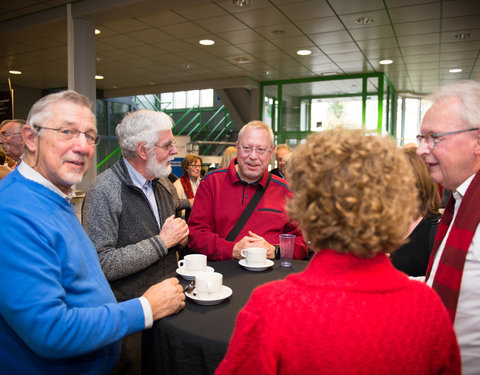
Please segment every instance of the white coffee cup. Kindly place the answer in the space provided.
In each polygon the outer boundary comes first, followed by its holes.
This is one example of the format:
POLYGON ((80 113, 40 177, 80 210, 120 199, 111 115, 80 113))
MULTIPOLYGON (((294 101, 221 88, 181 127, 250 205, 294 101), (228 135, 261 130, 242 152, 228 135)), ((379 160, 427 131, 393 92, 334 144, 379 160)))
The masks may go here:
POLYGON ((184 268, 186 272, 198 272, 205 271, 207 264, 207 256, 202 254, 190 254, 185 256, 182 260, 178 261, 178 265, 180 268, 184 268))
POLYGON ((195 275, 195 287, 199 298, 204 299, 208 299, 221 298, 222 292, 223 274, 216 272, 201 272, 195 275))
POLYGON ((250 247, 252 248, 242 249, 241 251, 241 255, 246 258, 246 261, 249 266, 261 266, 265 265, 267 256, 267 250, 264 248, 254 247, 250 247))

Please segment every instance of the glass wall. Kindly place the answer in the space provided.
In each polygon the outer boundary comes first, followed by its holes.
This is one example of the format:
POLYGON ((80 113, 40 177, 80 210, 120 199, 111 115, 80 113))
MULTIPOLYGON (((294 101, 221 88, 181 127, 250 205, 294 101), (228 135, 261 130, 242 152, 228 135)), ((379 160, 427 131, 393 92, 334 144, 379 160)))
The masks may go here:
POLYGON ((304 139, 309 133, 341 126, 349 128, 360 128, 376 131, 380 133, 395 135, 396 123, 396 93, 392 84, 383 73, 327 77, 300 80, 265 82, 261 84, 262 96, 262 120, 271 126, 275 134, 277 143, 286 143, 293 146, 304 139))

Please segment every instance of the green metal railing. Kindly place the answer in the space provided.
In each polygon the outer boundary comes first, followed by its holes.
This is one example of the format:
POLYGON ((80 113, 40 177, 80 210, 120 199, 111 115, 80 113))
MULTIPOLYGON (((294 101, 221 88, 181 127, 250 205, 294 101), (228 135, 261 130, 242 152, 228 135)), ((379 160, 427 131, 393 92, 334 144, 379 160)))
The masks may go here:
MULTIPOLYGON (((181 116, 174 120, 174 124, 172 130, 174 135, 187 135, 191 137, 191 141, 217 141, 223 137, 229 129, 232 124, 231 118, 224 105, 217 108, 203 108, 196 105, 190 108, 183 110, 175 109, 167 109, 170 103, 161 102, 159 95, 152 95, 148 97, 143 96, 136 96, 132 99, 141 108, 158 111, 162 110, 173 118, 176 114, 181 116), (204 116, 202 114, 212 113, 206 121, 202 121, 204 116)), ((121 150, 119 146, 95 166, 98 168, 105 164, 107 161, 116 156, 121 157, 121 150)), ((210 152, 212 145, 208 144, 201 154, 206 155, 210 152)))

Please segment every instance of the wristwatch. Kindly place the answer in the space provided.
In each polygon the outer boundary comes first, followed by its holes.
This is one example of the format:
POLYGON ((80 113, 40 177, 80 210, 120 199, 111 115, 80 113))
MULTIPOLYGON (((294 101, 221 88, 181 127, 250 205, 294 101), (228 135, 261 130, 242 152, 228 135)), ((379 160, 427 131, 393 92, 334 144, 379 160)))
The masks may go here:
POLYGON ((280 246, 276 245, 274 245, 275 247, 275 257, 276 259, 280 259, 280 246))

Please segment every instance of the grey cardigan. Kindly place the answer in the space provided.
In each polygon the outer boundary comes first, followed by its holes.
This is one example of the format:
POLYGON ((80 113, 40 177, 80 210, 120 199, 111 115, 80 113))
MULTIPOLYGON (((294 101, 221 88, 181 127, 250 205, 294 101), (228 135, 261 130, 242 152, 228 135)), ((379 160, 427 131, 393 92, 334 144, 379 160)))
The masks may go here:
MULTIPOLYGON (((96 248, 102 269, 114 292, 118 301, 121 301, 141 296, 150 286, 160 281, 176 269, 177 265, 176 247, 168 249, 159 236, 160 230, 150 205, 143 192, 132 183, 122 157, 117 163, 96 177, 85 197, 82 208, 82 224, 96 248)), ((152 181, 158 208, 161 226, 169 216, 174 215, 176 210, 189 207, 188 200, 179 200, 175 189, 170 181, 166 177, 152 181)))

